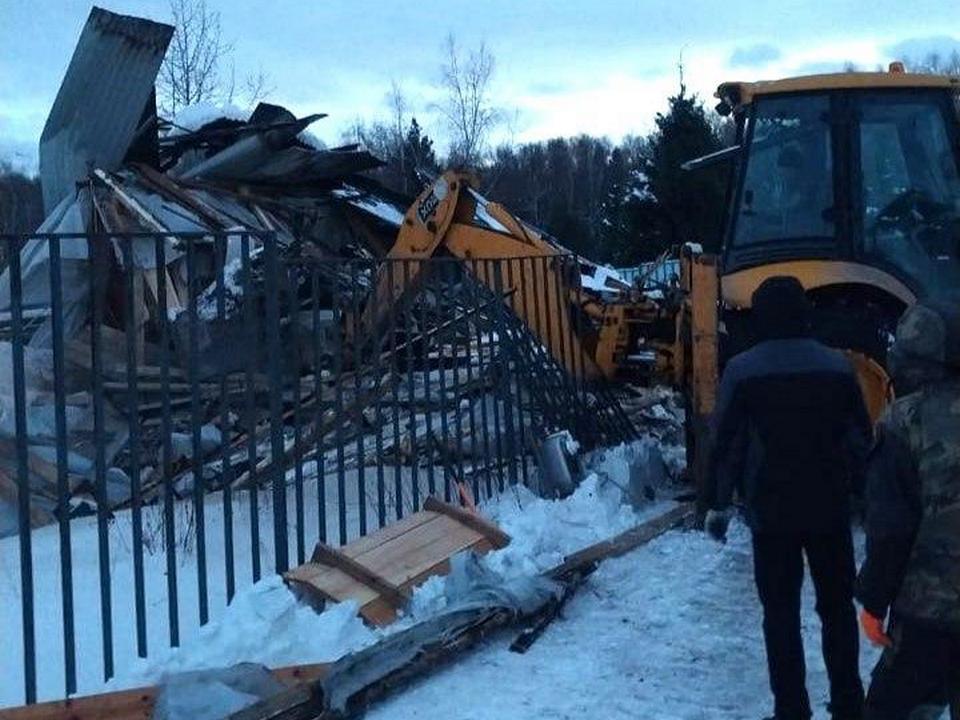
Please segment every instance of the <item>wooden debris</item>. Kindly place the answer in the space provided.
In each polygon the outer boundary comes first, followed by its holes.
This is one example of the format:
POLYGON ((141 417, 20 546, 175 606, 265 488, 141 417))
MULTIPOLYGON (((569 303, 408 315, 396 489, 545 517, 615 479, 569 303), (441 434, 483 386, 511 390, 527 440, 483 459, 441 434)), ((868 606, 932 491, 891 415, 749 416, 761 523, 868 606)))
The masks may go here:
MULTIPOLYGON (((0 710, 1 720, 149 720, 160 689, 157 685, 121 691, 73 698, 65 700, 41 703, 17 708, 0 710)), ((323 663, 285 667, 272 671, 276 678, 290 687, 308 687, 324 677, 331 664, 323 663)))
MULTIPOLYGON (((485 637, 522 619, 530 623, 532 628, 540 627, 537 637, 549 623, 551 612, 555 616, 557 601, 546 600, 540 608, 520 619, 513 610, 501 607, 472 608, 436 618, 387 637, 379 643, 337 661, 323 680, 316 682, 314 690, 299 708, 273 698, 275 704, 258 703, 233 716, 231 720, 297 720, 308 718, 319 720, 341 720, 361 717, 369 705, 440 667, 446 662, 472 647, 485 637), (416 641, 415 652, 397 652, 416 641), (279 702, 285 709, 281 715, 273 712, 279 702)), ((694 517, 693 504, 682 504, 663 514, 609 540, 601 542, 570 555, 562 564, 543 574, 548 577, 576 587, 582 579, 604 559, 622 555, 694 517)), ((282 694, 294 698, 294 690, 282 694)))
POLYGON ((284 579, 297 591, 316 604, 354 599, 360 607, 360 615, 369 623, 379 626, 389 624, 406 604, 409 591, 431 576, 449 572, 449 558, 465 549, 481 552, 506 546, 511 539, 498 528, 481 517, 429 497, 423 510, 336 550, 320 543, 309 562, 284 573, 284 579))
MULTIPOLYGON (((230 720, 329 720, 359 717, 370 703, 382 699, 417 678, 426 675, 457 655, 469 649, 491 633, 515 623, 519 619, 513 611, 498 606, 460 611, 452 618, 430 621, 387 637, 379 643, 333 663, 287 667, 272 672, 291 688, 232 715, 230 720), (433 640, 419 645, 411 660, 380 663, 377 667, 380 672, 347 697, 345 710, 331 708, 330 701, 337 696, 329 675, 336 665, 359 669, 368 660, 383 654, 384 648, 400 646, 415 630, 424 635, 424 626, 433 640)), ((0 711, 1 720, 146 720, 150 717, 159 687, 143 687, 130 690, 33 705, 0 711)), ((693 504, 686 503, 617 536, 572 554, 560 565, 543 575, 563 582, 574 590, 585 575, 604 559, 624 554, 694 517, 693 504)), ((558 603, 547 601, 539 610, 524 618, 539 636, 555 615, 558 603)), ((409 533, 412 526, 424 525, 423 519, 413 515, 375 534, 399 536, 409 533)), ((362 673, 353 672, 351 679, 355 684, 362 673)), ((356 542, 371 541, 374 536, 367 536, 356 542)))

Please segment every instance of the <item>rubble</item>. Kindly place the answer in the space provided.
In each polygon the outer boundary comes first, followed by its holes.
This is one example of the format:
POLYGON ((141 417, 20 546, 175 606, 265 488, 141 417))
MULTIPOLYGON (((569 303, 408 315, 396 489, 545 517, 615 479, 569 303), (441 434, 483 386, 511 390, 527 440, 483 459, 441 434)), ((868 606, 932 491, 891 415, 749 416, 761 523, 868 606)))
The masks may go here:
MULTIPOLYGON (((327 148, 308 133, 322 112, 299 118, 279 105, 262 102, 249 115, 238 108, 187 107, 170 120, 157 115, 153 83, 173 28, 94 9, 83 32, 41 138, 41 176, 48 218, 20 248, 21 341, 25 341, 27 426, 35 525, 54 520, 58 494, 57 404, 66 405, 66 484, 75 510, 103 503, 113 508, 154 500, 165 486, 181 495, 230 487, 249 488, 279 470, 301 473, 305 462, 361 471, 371 458, 418 467, 442 466, 447 494, 450 474, 480 490, 478 477, 504 476, 503 459, 492 465, 490 457, 532 458, 542 429, 563 430, 572 419, 591 431, 597 423, 585 418, 610 401, 575 387, 518 319, 507 317, 501 299, 453 268, 411 281, 407 299, 393 313, 395 325, 373 340, 354 337, 355 323, 412 200, 388 191, 362 173, 382 163, 359 145, 327 148), (59 336, 63 342, 63 371, 55 383, 54 353, 59 336), (537 380, 523 388, 515 375, 521 370, 537 380)), ((16 529, 16 452, 0 452, 0 535, 16 529)), ((12 266, 0 275, 0 363, 11 354, 12 266)), ((0 365, 0 441, 14 440, 12 373, 0 365)), ((603 293, 623 285, 611 270, 583 263, 586 284, 603 279, 603 293)), ((477 195, 475 223, 496 227, 485 198, 477 195)))

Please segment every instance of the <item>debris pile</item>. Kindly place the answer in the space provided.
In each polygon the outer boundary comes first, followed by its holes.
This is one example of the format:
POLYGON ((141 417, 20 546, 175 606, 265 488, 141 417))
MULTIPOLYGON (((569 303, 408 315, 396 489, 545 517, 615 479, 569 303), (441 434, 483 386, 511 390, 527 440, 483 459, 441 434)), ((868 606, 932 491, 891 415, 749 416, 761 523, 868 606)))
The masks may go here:
MULTIPOLYGON (((323 114, 298 118, 282 107, 261 102, 247 118, 191 107, 169 122, 157 117, 154 82, 172 32, 171 27, 94 8, 82 33, 40 141, 40 169, 47 218, 0 278, 0 359, 6 371, 0 377, 0 432, 4 446, 0 463, 0 536, 15 529, 16 468, 13 372, 14 294, 20 305, 17 345, 25 346, 27 424, 35 522, 49 521, 57 496, 57 437, 69 436, 66 465, 72 494, 89 489, 101 448, 110 505, 129 495, 129 464, 113 462, 129 445, 130 388, 136 385, 136 416, 146 445, 158 439, 162 411, 170 410, 171 461, 176 465, 190 459, 195 449, 190 437, 194 416, 182 417, 199 394, 201 416, 209 421, 211 400, 247 391, 247 383, 231 377, 226 388, 219 386, 208 366, 199 384, 189 370, 189 308, 203 324, 197 350, 205 362, 209 351, 237 339, 241 294, 255 294, 254 313, 266 306, 263 267, 264 241, 274 243, 281 258, 376 258, 386 253, 406 203, 358 174, 382 163, 357 145, 326 149, 305 132, 323 114), (54 348, 62 340, 61 388, 55 388, 54 348), (55 394, 59 391, 67 420, 57 433, 55 394), (103 417, 95 420, 94 406, 103 407, 103 417)), ((225 427, 209 423, 202 426, 199 446, 207 452, 220 445, 225 427)), ((145 488, 158 458, 143 458, 145 488)), ((262 391, 263 377, 247 378, 262 391)))
MULTIPOLYGON (((17 352, 23 351, 28 462, 35 525, 53 520, 65 484, 75 510, 152 501, 164 487, 182 495, 227 487, 248 488, 288 470, 300 480, 309 462, 316 474, 377 466, 380 523, 387 504, 419 503, 418 494, 435 493, 438 473, 448 500, 451 480, 472 481, 476 495, 519 465, 524 478, 537 440, 533 428, 577 429, 602 436, 609 400, 575 386, 502 301, 454 263, 430 273, 419 271, 377 338, 359 338, 356 323, 411 203, 362 175, 382 163, 358 145, 326 148, 307 129, 324 115, 297 116, 281 106, 262 102, 251 112, 189 107, 170 120, 157 116, 154 83, 173 28, 93 8, 79 41, 40 140, 40 172, 47 218, 32 238, 6 238, 18 251, 0 281, 0 537, 17 529, 17 352), (396 465, 393 486, 384 491, 384 464, 396 465), (410 489, 401 490, 400 465, 413 477, 410 489), (429 484, 419 489, 418 465, 429 484)), ((614 288, 587 263, 584 277, 601 292, 614 288)), ((478 197, 476 223, 497 227, 478 197)), ((390 270, 400 276, 408 269, 396 262, 390 270)))

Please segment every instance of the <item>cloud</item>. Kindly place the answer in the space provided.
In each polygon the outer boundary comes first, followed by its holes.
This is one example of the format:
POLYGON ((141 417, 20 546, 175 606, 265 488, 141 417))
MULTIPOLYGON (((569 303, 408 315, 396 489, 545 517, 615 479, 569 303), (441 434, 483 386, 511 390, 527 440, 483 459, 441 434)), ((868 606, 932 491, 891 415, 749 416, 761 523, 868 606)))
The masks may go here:
POLYGON ((7 167, 12 170, 32 177, 38 173, 38 151, 35 143, 15 140, 0 137, 0 172, 7 167))
POLYGON ((792 74, 799 75, 805 75, 824 74, 844 72, 849 65, 853 60, 833 60, 806 62, 793 67, 792 74))
POLYGON ((729 58, 729 65, 732 67, 753 67, 765 65, 780 59, 782 53, 778 48, 768 44, 757 44, 745 47, 736 47, 729 58))
POLYGON ((935 53, 945 58, 956 52, 960 53, 960 39, 945 35, 936 36, 918 37, 909 38, 883 48, 884 52, 892 58, 899 59, 921 61, 930 55, 935 53))
POLYGON ((552 95, 561 94, 569 90, 569 85, 560 82, 538 81, 529 84, 528 88, 529 94, 540 95, 552 95))

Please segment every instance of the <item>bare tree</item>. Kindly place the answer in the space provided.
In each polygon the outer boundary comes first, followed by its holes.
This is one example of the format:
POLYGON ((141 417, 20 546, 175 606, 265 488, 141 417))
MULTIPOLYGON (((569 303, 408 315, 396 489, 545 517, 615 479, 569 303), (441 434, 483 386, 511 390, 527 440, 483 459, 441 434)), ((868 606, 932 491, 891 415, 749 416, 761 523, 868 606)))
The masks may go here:
POLYGON ((945 56, 938 52, 932 52, 926 55, 922 61, 917 62, 907 59, 906 64, 911 71, 931 74, 960 75, 960 51, 954 49, 949 55, 945 56))
POLYGON ((222 40, 219 13, 209 10, 205 0, 169 0, 175 31, 158 77, 158 99, 163 112, 173 114, 185 106, 204 101, 213 101, 220 96, 222 88, 220 66, 222 59, 232 51, 232 45, 222 40))
POLYGON ((186 106, 201 102, 232 102, 239 97, 242 103, 254 105, 274 90, 268 74, 261 67, 255 72, 246 75, 238 85, 234 64, 230 60, 228 73, 221 68, 234 49, 233 43, 224 40, 221 33, 220 14, 208 8, 206 0, 170 0, 170 9, 175 31, 158 77, 157 86, 160 109, 164 114, 173 115, 186 106))
POLYGON ((261 65, 255 73, 250 73, 244 78, 243 87, 243 93, 245 100, 248 104, 253 105, 263 100, 277 89, 272 82, 269 75, 265 72, 261 65))
POLYGON ((482 160, 487 149, 491 132, 503 119, 503 113, 491 100, 491 85, 495 67, 495 58, 483 42, 476 50, 461 53, 452 34, 447 37, 445 48, 445 60, 442 66, 441 84, 446 93, 446 99, 438 106, 451 134, 450 158, 453 163, 473 167, 482 160))
POLYGON ((408 125, 407 119, 408 103, 401 86, 397 80, 393 79, 386 99, 391 112, 391 128, 393 151, 398 168, 402 192, 408 192, 408 180, 405 135, 408 125))

